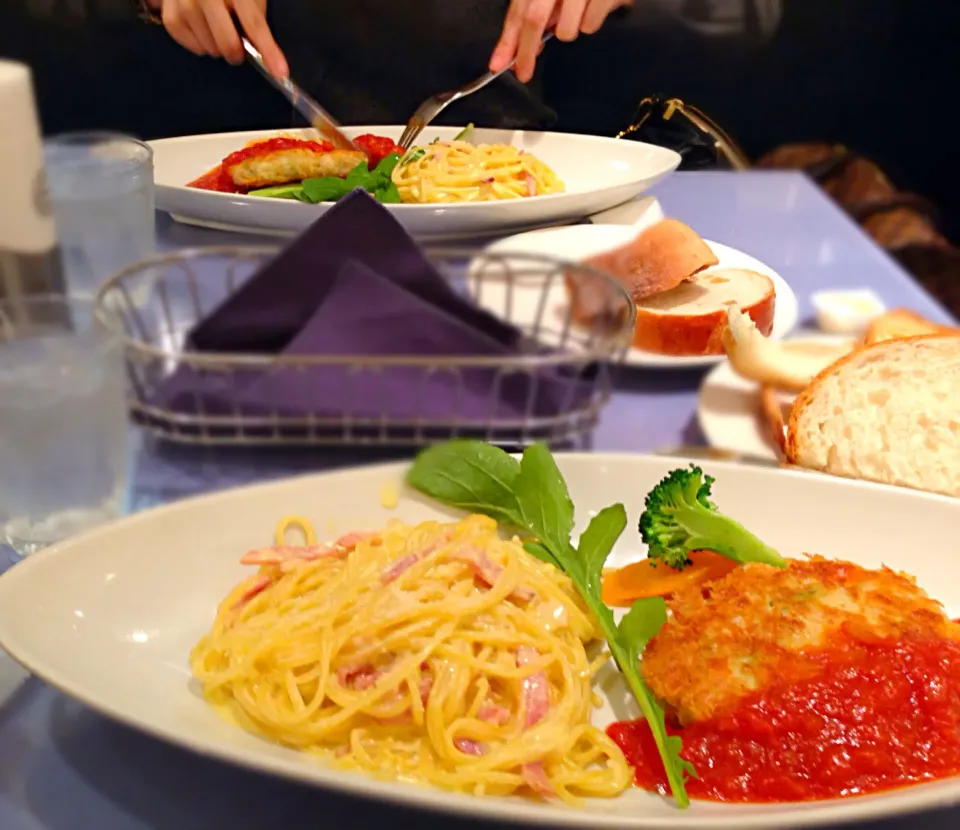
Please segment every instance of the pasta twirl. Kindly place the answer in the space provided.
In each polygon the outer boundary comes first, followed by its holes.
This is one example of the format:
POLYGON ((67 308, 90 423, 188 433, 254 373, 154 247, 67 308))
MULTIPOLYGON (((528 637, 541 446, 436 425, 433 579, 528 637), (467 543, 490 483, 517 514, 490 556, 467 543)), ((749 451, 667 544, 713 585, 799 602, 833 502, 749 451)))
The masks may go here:
MULTIPOLYGON (((554 793, 571 803, 583 796, 613 796, 631 784, 632 773, 618 747, 589 720, 594 698, 590 684, 597 661, 591 662, 584 645, 600 638, 597 627, 566 575, 526 553, 518 540, 502 540, 492 519, 472 515, 458 523, 389 524, 380 534, 349 534, 331 545, 288 546, 281 535, 276 546, 247 554, 242 561, 260 566, 257 574, 239 583, 220 605, 213 627, 191 653, 191 666, 209 702, 248 729, 288 746, 324 755, 335 765, 390 779, 402 779, 480 795, 505 795, 517 792, 554 793)), ((313 529, 298 519, 282 522, 278 530, 300 524, 310 543, 313 529)))
POLYGON ((457 140, 449 142, 438 142, 411 150, 395 168, 392 177, 404 203, 441 203, 504 200, 563 192, 565 186, 553 170, 532 154, 507 144, 477 145, 457 140))

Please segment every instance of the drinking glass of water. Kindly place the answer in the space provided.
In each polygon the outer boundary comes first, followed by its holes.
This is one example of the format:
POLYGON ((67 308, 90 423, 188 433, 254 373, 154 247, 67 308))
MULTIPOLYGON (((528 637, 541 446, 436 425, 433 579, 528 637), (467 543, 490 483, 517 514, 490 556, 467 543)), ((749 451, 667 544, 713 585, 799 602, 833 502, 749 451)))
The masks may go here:
MULTIPOLYGON (((119 270, 154 253, 156 245, 153 181, 153 152, 147 144, 126 135, 101 132, 79 132, 59 135, 44 141, 45 173, 61 249, 65 282, 69 293, 93 296, 104 280, 119 270)), ((142 302, 145 298, 134 297, 134 302, 142 302)))
POLYGON ((128 435, 122 331, 106 310, 95 313, 92 298, 57 295, 22 296, 0 301, 0 542, 9 545, 22 556, 115 517, 121 511, 125 497, 128 435))

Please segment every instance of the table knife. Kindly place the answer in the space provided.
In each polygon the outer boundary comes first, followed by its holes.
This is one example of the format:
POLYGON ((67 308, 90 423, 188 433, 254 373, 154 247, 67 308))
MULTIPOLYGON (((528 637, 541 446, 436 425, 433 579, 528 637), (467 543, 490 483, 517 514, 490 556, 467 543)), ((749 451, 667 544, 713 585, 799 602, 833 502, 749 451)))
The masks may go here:
POLYGON ((268 82, 281 92, 320 135, 339 149, 358 151, 358 147, 342 133, 337 122, 310 96, 289 78, 279 79, 273 76, 267 68, 260 53, 247 38, 243 36, 242 41, 244 49, 249 60, 268 82))

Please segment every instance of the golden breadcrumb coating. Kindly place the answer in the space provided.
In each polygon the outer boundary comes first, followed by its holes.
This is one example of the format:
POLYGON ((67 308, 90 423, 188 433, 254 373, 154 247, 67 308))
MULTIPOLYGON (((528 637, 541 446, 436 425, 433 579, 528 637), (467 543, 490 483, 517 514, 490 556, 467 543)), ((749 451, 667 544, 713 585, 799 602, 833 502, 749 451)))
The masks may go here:
POLYGON ((342 150, 332 150, 325 152, 318 152, 305 148, 295 147, 252 156, 229 166, 225 165, 225 169, 236 186, 248 189, 254 189, 300 181, 311 178, 334 177, 345 178, 359 163, 368 161, 366 155, 360 151, 342 150))
POLYGON ((728 712, 743 697, 775 680, 789 682, 817 672, 818 658, 825 650, 842 649, 845 642, 895 638, 908 635, 960 640, 960 625, 950 621, 939 604, 918 587, 912 577, 887 569, 869 570, 854 564, 815 556, 804 560, 790 560, 789 568, 781 569, 762 564, 748 564, 709 584, 706 597, 699 586, 679 593, 669 602, 670 618, 643 654, 642 672, 650 688, 684 724, 728 712))

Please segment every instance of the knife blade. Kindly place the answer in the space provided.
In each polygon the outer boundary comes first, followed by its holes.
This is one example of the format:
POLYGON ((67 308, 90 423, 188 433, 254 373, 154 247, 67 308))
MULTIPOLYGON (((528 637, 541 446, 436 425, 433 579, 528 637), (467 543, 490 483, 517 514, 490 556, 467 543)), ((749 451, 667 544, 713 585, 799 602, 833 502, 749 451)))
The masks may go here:
POLYGON ((249 61, 271 85, 281 92, 317 132, 337 149, 359 151, 358 147, 340 131, 338 122, 331 116, 310 96, 289 78, 279 79, 273 76, 267 68, 260 53, 247 38, 243 36, 242 43, 249 61))

